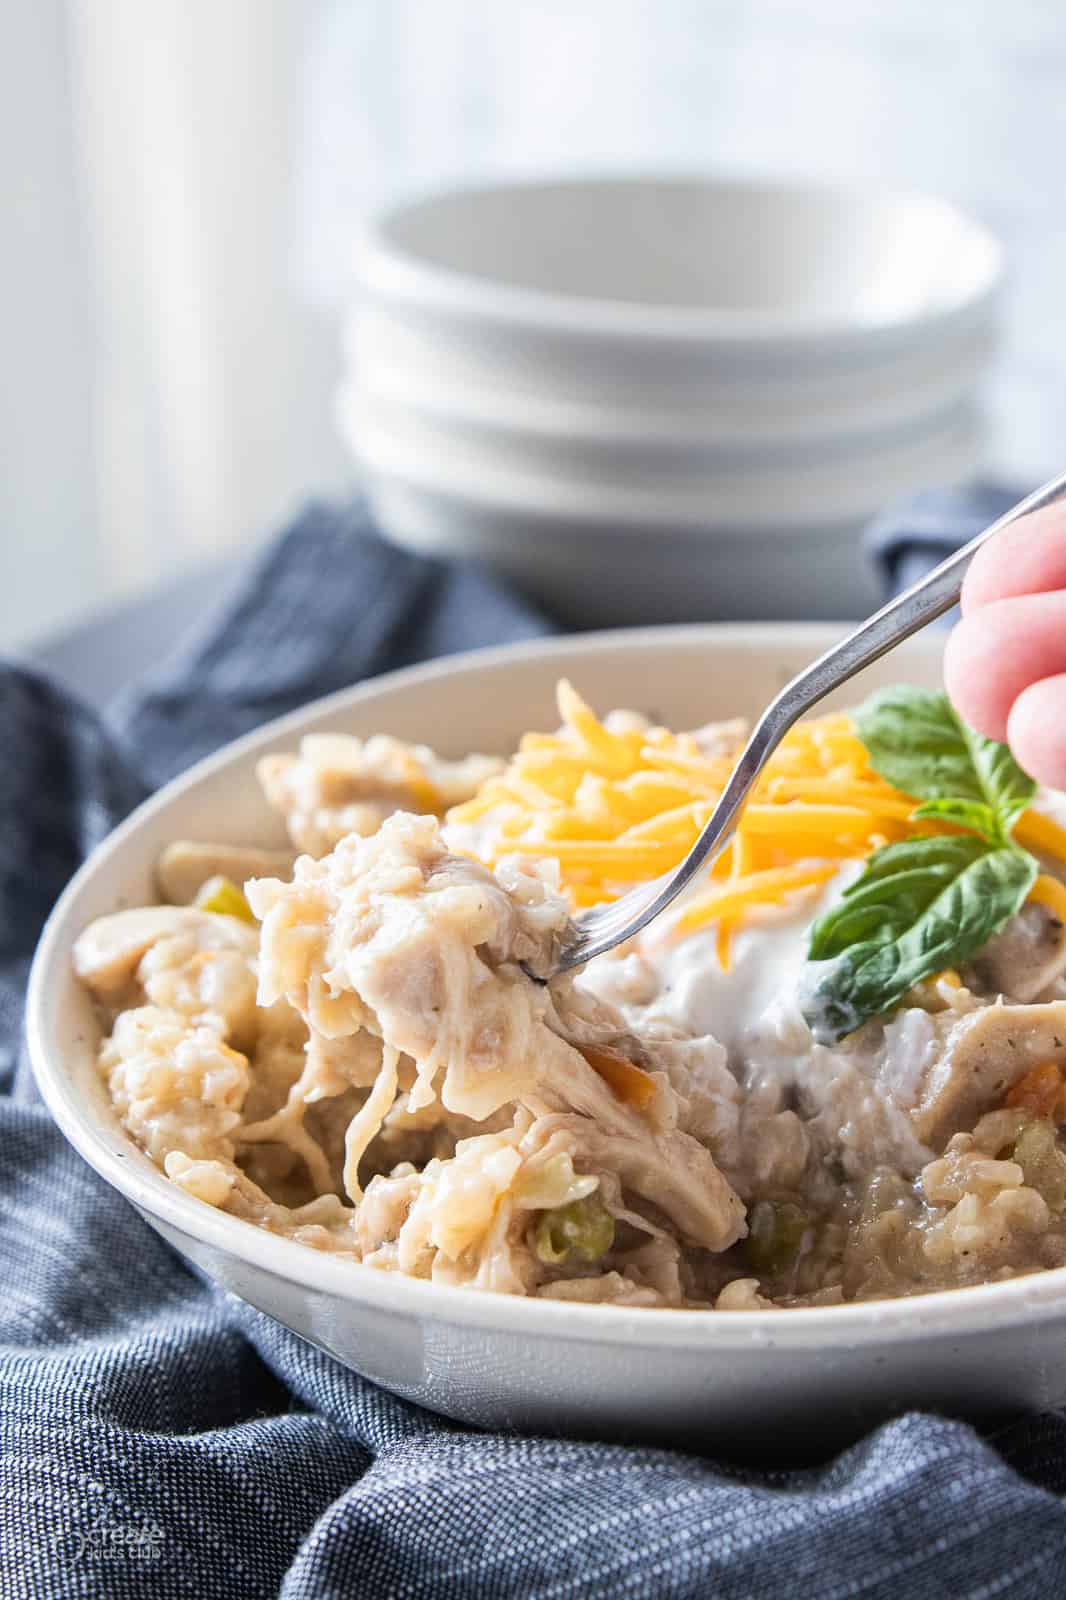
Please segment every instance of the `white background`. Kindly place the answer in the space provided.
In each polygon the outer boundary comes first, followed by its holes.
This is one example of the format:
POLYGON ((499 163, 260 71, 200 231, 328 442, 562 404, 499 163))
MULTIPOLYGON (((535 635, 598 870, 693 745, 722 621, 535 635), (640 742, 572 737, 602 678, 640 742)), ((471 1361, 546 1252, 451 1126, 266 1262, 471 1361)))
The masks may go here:
POLYGON ((1066 0, 514 0, 0 0, 0 355, 0 648, 20 644, 124 590, 269 530, 307 494, 345 486, 349 469, 331 426, 336 307, 343 301, 352 235, 365 211, 398 193, 458 175, 665 165, 887 181, 940 191, 974 210, 1007 239, 1014 269, 1007 345, 993 395, 993 466, 1026 481, 1063 465, 1066 434, 1066 206, 1066 0))

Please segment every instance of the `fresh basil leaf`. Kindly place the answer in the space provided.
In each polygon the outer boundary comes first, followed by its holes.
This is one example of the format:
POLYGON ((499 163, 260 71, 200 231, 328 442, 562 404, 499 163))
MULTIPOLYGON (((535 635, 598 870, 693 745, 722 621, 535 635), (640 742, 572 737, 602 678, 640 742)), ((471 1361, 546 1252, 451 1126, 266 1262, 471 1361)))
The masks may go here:
POLYGON ((1006 834, 1033 797, 1036 785, 1018 766, 1008 748, 974 732, 956 715, 946 695, 902 685, 876 693, 855 713, 855 724, 875 770, 896 788, 923 800, 969 800, 992 808, 1006 834))
POLYGON ((959 835, 921 835, 883 847, 867 859, 862 877, 846 891, 845 895, 855 895, 864 883, 894 876, 899 872, 919 868, 931 871, 941 870, 950 878, 979 854, 982 841, 959 835))
POLYGON ((970 830, 963 834, 921 837, 888 846, 870 858, 861 877, 810 931, 809 960, 830 964, 804 1002, 804 1012, 817 1039, 832 1042, 898 1002, 913 984, 976 953, 1021 907, 1039 869, 1033 857, 1010 842, 1010 830, 1035 793, 1035 783, 1021 771, 1007 747, 978 735, 957 716, 946 696, 901 685, 874 696, 855 714, 856 726, 875 770, 896 788, 923 800, 914 818, 934 818, 970 830))
POLYGON ((875 770, 897 789, 922 799, 963 798, 987 801, 974 772, 969 747, 946 696, 901 684, 881 691, 868 699, 855 713, 855 725, 875 770))
POLYGON ((969 746, 973 762, 986 798, 997 814, 1004 836, 1008 836, 1023 811, 1031 804, 1037 789, 1036 782, 1021 769, 1007 746, 981 736, 961 720, 957 719, 969 746))
POLYGON ((896 938, 920 916, 947 885, 990 848, 982 839, 971 834, 917 837, 884 847, 869 858, 862 876, 844 892, 841 901, 811 927, 807 959, 818 962, 841 955, 852 945, 866 941, 882 943, 896 938))
MULTIPOLYGON (((1039 870, 1033 856, 1013 846, 992 847, 975 838, 960 835, 928 842, 970 846, 970 859, 963 864, 963 852, 947 881, 934 872, 934 890, 922 908, 913 914, 922 897, 912 885, 908 893, 909 919, 895 912, 887 935, 871 938, 846 948, 803 1001, 803 1011, 816 1041, 832 1044, 869 1018, 891 1009, 916 982, 972 956, 1020 909, 1039 870)), ((891 873, 873 879, 873 886, 891 885, 891 873)), ((884 903, 894 907, 896 902, 890 895, 884 903)))
POLYGON ((1006 831, 1002 827, 995 811, 983 802, 956 798, 926 801, 913 812, 913 819, 932 819, 953 823, 971 830, 989 841, 999 843, 1006 842, 1006 831))

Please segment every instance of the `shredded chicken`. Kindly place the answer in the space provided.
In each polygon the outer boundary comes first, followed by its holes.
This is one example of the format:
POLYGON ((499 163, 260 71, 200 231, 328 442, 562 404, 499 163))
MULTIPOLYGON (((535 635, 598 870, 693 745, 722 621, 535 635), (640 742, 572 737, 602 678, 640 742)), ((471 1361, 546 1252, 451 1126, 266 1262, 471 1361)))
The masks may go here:
POLYGON ((492 757, 471 754, 458 761, 445 761, 424 745, 411 746, 383 734, 365 741, 343 734, 305 735, 297 755, 281 754, 264 757, 259 764, 259 778, 272 805, 281 813, 295 848, 317 856, 327 852, 349 833, 371 835, 386 817, 399 809, 440 814, 447 808, 471 797, 485 780, 501 770, 504 762, 492 757))
POLYGON ((1066 1066, 1066 1000, 1025 1006, 999 1004, 983 1007, 959 1018, 950 1012, 932 1019, 936 1043, 913 1115, 917 1135, 927 1144, 938 1148, 954 1133, 972 1125, 981 1113, 1001 1101, 1012 1085, 1033 1067, 1047 1061, 1066 1066))
MULTIPOLYGON (((567 1133, 591 1170, 613 1172, 629 1192, 667 1217, 691 1243, 722 1250, 743 1234, 743 1206, 703 1145, 677 1127, 678 1101, 665 1072, 658 1078, 654 1110, 649 1114, 623 1103, 566 1036, 574 989, 565 981, 549 990, 527 977, 519 962, 543 957, 566 923, 566 904, 540 876, 521 872, 507 888, 477 863, 447 854, 435 819, 400 815, 389 819, 372 839, 347 838, 323 861, 300 860, 292 882, 261 881, 248 884, 249 899, 263 922, 260 1002, 268 1005, 283 997, 303 1015, 312 1033, 337 1039, 368 1030, 416 1063, 414 1106, 439 1094, 443 1107, 480 1121, 514 1102, 567 1133)), ((625 1031, 620 1018, 603 1005, 594 1023, 574 1008, 574 1021, 584 1036, 594 1026, 609 1044, 625 1031)))

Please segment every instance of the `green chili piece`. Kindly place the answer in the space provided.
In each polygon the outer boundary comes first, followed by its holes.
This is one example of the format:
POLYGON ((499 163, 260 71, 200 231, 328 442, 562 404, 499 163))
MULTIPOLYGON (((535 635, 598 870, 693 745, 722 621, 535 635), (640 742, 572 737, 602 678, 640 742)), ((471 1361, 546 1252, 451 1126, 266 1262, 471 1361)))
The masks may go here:
POLYGON ((1059 1148, 1054 1128, 1048 1120, 1033 1120, 1021 1131, 1014 1145, 1013 1159, 1022 1168, 1025 1184, 1040 1193, 1052 1211, 1059 1212, 1066 1210, 1066 1158, 1059 1148))
POLYGON ((794 1203, 763 1200, 755 1203, 748 1215, 749 1233, 744 1243, 745 1252, 750 1263, 758 1272, 773 1275, 790 1265, 800 1251, 804 1236, 810 1225, 810 1217, 794 1203))
POLYGON ((212 913, 232 916, 250 923, 257 921, 241 888, 230 879, 220 875, 207 880, 198 892, 195 902, 196 908, 212 913))

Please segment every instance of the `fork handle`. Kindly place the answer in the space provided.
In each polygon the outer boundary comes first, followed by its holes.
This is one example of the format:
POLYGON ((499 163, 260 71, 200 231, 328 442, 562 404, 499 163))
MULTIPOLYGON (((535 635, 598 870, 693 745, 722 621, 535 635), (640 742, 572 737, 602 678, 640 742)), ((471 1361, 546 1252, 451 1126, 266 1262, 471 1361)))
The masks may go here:
POLYGON ((753 783, 789 729, 826 695, 955 605, 959 601, 963 577, 979 547, 1011 522, 1066 495, 1066 473, 1030 494, 915 584, 887 604, 788 683, 777 695, 756 725, 707 824, 664 893, 659 895, 643 920, 651 920, 696 876, 712 853, 717 856, 728 841, 753 783))
POLYGON ((705 826, 680 866, 643 890, 638 907, 629 905, 633 890, 613 907, 614 920, 606 927, 593 912, 590 923, 560 953, 556 970, 565 970, 595 957, 635 934, 657 917, 728 844, 751 789, 772 753, 795 722, 828 694, 958 602, 965 573, 978 548, 1013 520, 1066 496, 1066 478, 1063 474, 1029 495, 949 558, 837 643, 783 688, 758 721, 705 826))

